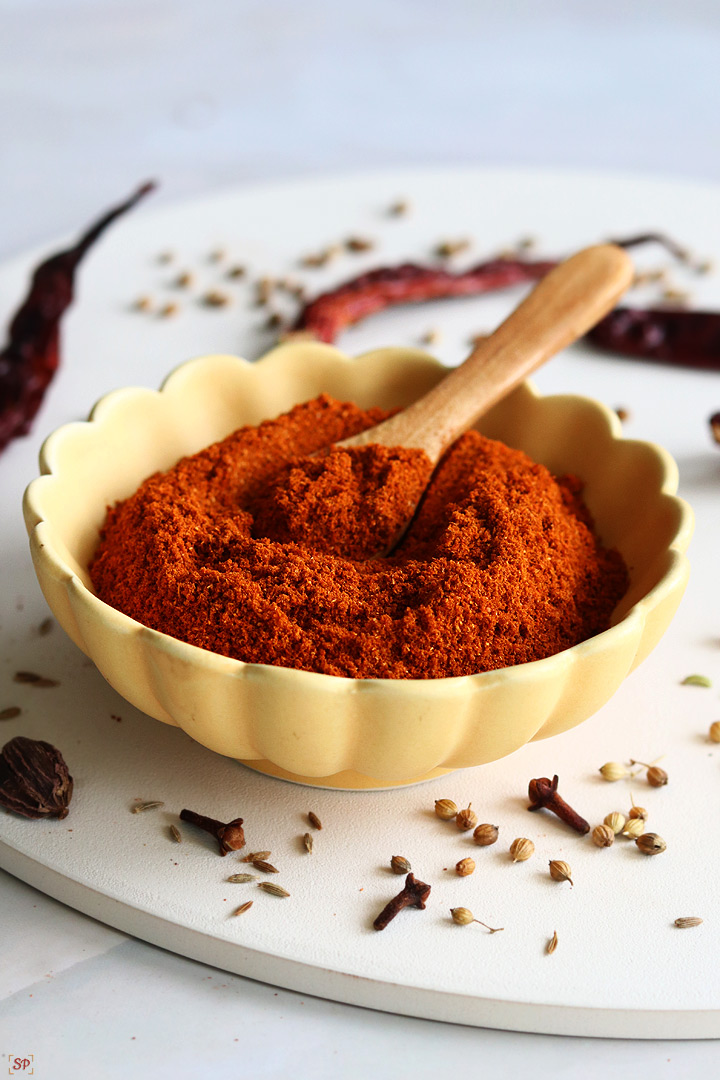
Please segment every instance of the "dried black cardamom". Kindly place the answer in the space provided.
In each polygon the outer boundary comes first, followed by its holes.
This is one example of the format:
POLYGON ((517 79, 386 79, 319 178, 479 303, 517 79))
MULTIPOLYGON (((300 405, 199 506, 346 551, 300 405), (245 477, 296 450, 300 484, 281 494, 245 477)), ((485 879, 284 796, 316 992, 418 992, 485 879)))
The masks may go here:
POLYGON ((47 742, 19 736, 5 744, 0 755, 0 805, 7 810, 28 818, 66 817, 73 790, 73 781, 60 751, 47 742))

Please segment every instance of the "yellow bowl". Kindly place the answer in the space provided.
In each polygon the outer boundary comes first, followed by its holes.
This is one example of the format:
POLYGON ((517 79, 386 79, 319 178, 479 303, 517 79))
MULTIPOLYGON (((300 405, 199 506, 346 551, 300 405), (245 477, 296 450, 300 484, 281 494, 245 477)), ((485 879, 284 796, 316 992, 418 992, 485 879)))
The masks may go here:
POLYGON ((107 395, 95 406, 89 421, 64 425, 47 439, 41 451, 41 475, 26 490, 24 511, 36 573, 50 608, 66 631, 120 694, 148 715, 181 728, 200 744, 271 774, 316 785, 355 788, 404 784, 501 758, 531 740, 557 734, 582 722, 606 703, 630 671, 652 650, 670 623, 688 580, 687 549, 693 526, 691 509, 676 496, 677 470, 673 459, 656 445, 623 439, 616 415, 594 400, 566 395, 543 397, 526 383, 493 409, 479 426, 484 433, 523 450, 554 473, 575 472, 585 480, 585 497, 603 542, 622 551, 632 582, 607 631, 549 658, 481 674, 433 680, 357 680, 234 660, 179 641, 142 625, 96 598, 87 570, 108 505, 131 494, 145 477, 221 438, 239 426, 258 423, 322 392, 363 406, 403 407, 438 382, 446 369, 422 351, 400 348, 378 350, 352 360, 331 346, 306 342, 284 344, 253 364, 231 356, 210 356, 188 362, 172 373, 159 392, 130 387, 107 395))

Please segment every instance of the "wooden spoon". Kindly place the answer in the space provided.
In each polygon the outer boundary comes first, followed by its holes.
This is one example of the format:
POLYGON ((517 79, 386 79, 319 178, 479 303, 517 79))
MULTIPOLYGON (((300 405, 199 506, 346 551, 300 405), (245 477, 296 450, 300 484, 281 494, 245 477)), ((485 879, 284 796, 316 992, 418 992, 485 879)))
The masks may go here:
POLYGON ((633 264, 624 249, 608 244, 586 248, 551 271, 491 336, 482 341, 460 367, 452 371, 422 398, 388 420, 297 464, 288 482, 282 481, 255 520, 253 535, 303 543, 316 550, 360 560, 383 556, 395 547, 407 529, 438 460, 458 436, 551 356, 587 332, 612 308, 633 279, 633 264), (348 478, 347 452, 355 456, 348 478), (366 448, 371 445, 380 448, 368 456, 366 448))
POLYGON ((609 312, 632 281, 634 270, 632 261, 623 249, 611 244, 588 247, 554 268, 491 335, 480 342, 467 359, 420 399, 386 421, 336 445, 344 449, 374 444, 422 449, 434 466, 453 441, 530 374, 555 354, 582 336, 609 312))

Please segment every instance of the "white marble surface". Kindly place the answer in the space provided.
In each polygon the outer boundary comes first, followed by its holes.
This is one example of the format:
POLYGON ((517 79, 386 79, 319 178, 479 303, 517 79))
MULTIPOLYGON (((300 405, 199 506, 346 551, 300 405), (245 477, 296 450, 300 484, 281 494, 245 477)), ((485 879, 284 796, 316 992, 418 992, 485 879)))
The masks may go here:
MULTIPOLYGON (((1 258, 70 230, 148 174, 164 181, 157 203, 244 181, 396 165, 464 163, 601 168, 720 181, 717 56, 720 45, 720 11, 714 1, 581 4, 568 0, 446 3, 368 0, 361 5, 315 0, 219 0, 211 5, 172 0, 0 0, 0 156, 1 258)), ((392 1016, 312 999, 218 972, 117 934, 0 872, 0 991, 0 1069, 32 1053, 37 1077, 261 1077, 398 1076, 411 1070, 421 1080, 455 1069, 511 1078, 550 1071, 560 1077, 714 1076, 718 1071, 720 1048, 716 1043, 595 1042, 463 1028, 392 1016)), ((2 571, 6 588, 14 561, 25 555, 12 551, 2 571)), ((0 296, 0 320, 10 313, 10 301, 0 296)))

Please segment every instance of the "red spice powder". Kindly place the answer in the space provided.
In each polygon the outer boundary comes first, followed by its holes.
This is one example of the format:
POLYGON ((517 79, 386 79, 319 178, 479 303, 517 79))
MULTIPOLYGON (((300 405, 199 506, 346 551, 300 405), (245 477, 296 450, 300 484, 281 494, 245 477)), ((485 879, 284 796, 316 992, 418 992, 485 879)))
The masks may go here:
POLYGON ((435 678, 466 675, 539 659, 563 650, 607 628, 614 607, 628 586, 627 573, 620 554, 602 548, 581 498, 581 481, 571 476, 556 478, 522 453, 472 431, 460 437, 439 463, 408 534, 392 557, 365 562, 332 551, 350 501, 364 492, 373 469, 393 468, 393 458, 367 456, 364 465, 338 459, 298 512, 291 495, 307 491, 308 475, 301 470, 293 476, 293 462, 382 421, 387 414, 378 409, 363 410, 324 395, 256 428, 243 428, 165 472, 150 476, 132 497, 110 509, 90 571, 98 597, 142 623, 203 648, 242 660, 359 678, 435 678), (270 540, 263 531, 284 537, 270 540))
POLYGON ((334 448, 325 456, 295 458, 276 478, 268 491, 247 506, 254 518, 252 534, 255 538, 264 537, 286 543, 295 541, 312 547, 315 552, 330 553, 360 561, 390 550, 411 518, 430 478, 433 466, 423 450, 370 444, 364 447, 334 448))

